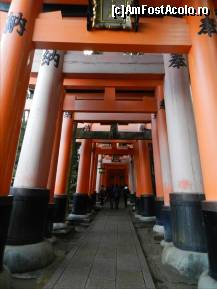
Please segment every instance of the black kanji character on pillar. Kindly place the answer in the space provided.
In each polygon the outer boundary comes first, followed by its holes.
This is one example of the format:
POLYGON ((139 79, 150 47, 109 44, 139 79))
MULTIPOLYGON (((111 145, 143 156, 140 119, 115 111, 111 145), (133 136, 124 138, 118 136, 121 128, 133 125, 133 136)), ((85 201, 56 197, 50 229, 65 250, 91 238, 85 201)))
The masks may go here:
POLYGON ((170 63, 169 67, 177 68, 179 69, 181 67, 185 67, 187 66, 185 60, 185 59, 182 54, 171 54, 171 57, 169 61, 170 63))
POLYGON ((209 37, 212 37, 212 34, 217 34, 217 26, 216 22, 214 18, 210 18, 209 16, 204 17, 206 18, 201 19, 201 23, 200 27, 201 29, 198 33, 199 35, 204 34, 208 34, 209 37))
POLYGON ((12 34, 14 27, 18 26, 20 27, 16 30, 19 35, 22 36, 24 33, 26 29, 25 27, 26 27, 27 20, 24 18, 22 13, 13 14, 13 12, 11 12, 7 19, 6 24, 5 31, 3 32, 7 33, 7 32, 12 34))
POLYGON ((58 54, 56 50, 46 50, 43 56, 41 65, 45 65, 45 64, 49 66, 51 61, 54 61, 54 65, 57 69, 58 68, 60 59, 60 54, 58 54))

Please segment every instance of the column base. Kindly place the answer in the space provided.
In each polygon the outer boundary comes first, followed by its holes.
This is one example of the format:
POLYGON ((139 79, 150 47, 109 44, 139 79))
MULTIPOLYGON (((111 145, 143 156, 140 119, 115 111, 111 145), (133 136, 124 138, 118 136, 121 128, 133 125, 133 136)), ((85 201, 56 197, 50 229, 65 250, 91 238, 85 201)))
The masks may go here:
POLYGON ((43 242, 32 244, 20 246, 6 246, 5 248, 4 259, 4 263, 9 269, 11 273, 21 273, 33 271, 39 269, 40 269, 48 265, 53 261, 55 256, 54 253, 53 247, 50 242, 46 241, 43 241, 43 242))
MULTIPOLYGON (((8 229, 9 225, 10 217, 12 209, 13 197, 9 196, 2 196, 4 197, 0 197, 0 271, 3 270, 3 259, 4 249, 7 238, 8 229)), ((5 287, 1 287, 0 285, 0 288, 4 288, 5 287)))
POLYGON ((158 225, 163 226, 162 211, 162 209, 164 205, 164 200, 160 198, 156 198, 155 201, 155 209, 156 221, 156 225, 158 225))
POLYGON ((206 202, 202 202, 202 207, 204 218, 206 235, 207 239, 208 254, 209 260, 209 275, 217 281, 217 202, 216 202, 204 201, 206 202))
POLYGON ((168 242, 164 240, 160 240, 162 241, 160 243, 161 247, 165 247, 173 245, 173 243, 172 242, 168 242))
POLYGON ((135 210, 136 214, 140 214, 141 212, 141 206, 140 197, 135 197, 135 210))
POLYGON ((165 234, 164 230, 164 226, 158 225, 154 225, 153 230, 153 232, 157 233, 159 235, 164 236, 164 232, 165 234))
POLYGON ((13 206, 8 233, 7 245, 25 245, 37 243, 43 241, 45 232, 45 226, 47 218, 48 208, 49 194, 49 190, 45 189, 29 188, 19 188, 11 187, 11 194, 13 197, 13 206))
POLYGON ((51 238, 52 236, 53 229, 53 225, 55 213, 55 205, 53 204, 48 204, 48 210, 46 222, 45 227, 45 238, 51 238))
POLYGON ((11 275, 7 268, 5 266, 5 269, 4 267, 0 273, 0 288, 7 289, 11 289, 11 275))
POLYGON ((155 222, 156 221, 156 217, 155 216, 147 217, 137 214, 134 215, 136 219, 137 218, 139 220, 143 222, 155 222))
POLYGON ((154 195, 142 195, 140 198, 141 205, 140 206, 140 214, 144 217, 151 217, 155 216, 155 204, 154 195))
POLYGON ((55 209, 54 218, 54 222, 57 223, 61 223, 65 221, 66 213, 68 202, 68 196, 66 195, 55 195, 54 198, 55 209))
POLYGON ((205 253, 200 253, 191 251, 181 250, 177 248, 172 244, 165 246, 162 253, 162 263, 165 264, 169 265, 174 268, 182 275, 195 282, 197 281, 202 272, 208 269, 208 255, 205 253))
POLYGON ((77 215, 85 215, 90 212, 89 203, 89 196, 87 194, 81 193, 75 193, 73 196, 73 209, 72 214, 77 215))
POLYGON ((71 226, 69 226, 65 223, 54 223, 53 226, 53 234, 57 236, 60 235, 66 235, 71 232, 73 231, 71 230, 75 229, 71 226))
POLYGON ((130 195, 129 200, 131 205, 135 205, 136 201, 136 197, 135 193, 130 193, 130 195))
POLYGON ((69 214, 67 217, 67 221, 72 221, 70 222, 76 221, 74 222, 79 221, 83 221, 90 222, 90 219, 91 215, 89 214, 82 215, 74 214, 69 214))
POLYGON ((205 198, 203 194, 195 193, 171 193, 170 196, 171 216, 172 224, 172 237, 174 246, 182 250, 192 251, 196 252, 207 253, 207 248, 206 242, 205 229, 202 213, 201 202, 205 198))
POLYGON ((217 289, 217 280, 213 279, 209 274, 208 271, 206 271, 202 273, 199 279, 198 284, 198 289, 217 289))
POLYGON ((162 217, 164 229, 164 240, 169 243, 172 242, 172 232, 171 215, 171 210, 169 206, 163 206, 162 211, 162 217))

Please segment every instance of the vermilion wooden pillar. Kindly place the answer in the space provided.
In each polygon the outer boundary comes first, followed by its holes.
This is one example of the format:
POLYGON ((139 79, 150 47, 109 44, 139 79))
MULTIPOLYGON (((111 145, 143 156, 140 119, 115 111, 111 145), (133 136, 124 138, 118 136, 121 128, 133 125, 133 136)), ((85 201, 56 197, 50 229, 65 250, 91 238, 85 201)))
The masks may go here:
POLYGON ((0 78, 0 153, 0 195, 8 195, 10 183, 7 188, 4 184, 2 189, 1 186, 2 184, 11 177, 13 171, 5 170, 5 165, 7 164, 11 151, 10 153, 11 148, 10 143, 13 142, 18 143, 18 137, 16 133, 16 124, 21 121, 22 116, 22 112, 24 108, 27 86, 24 75, 25 75, 28 62, 31 62, 30 53, 32 46, 32 38, 35 20, 40 10, 43 1, 39 0, 36 4, 34 0, 13 0, 10 6, 7 21, 1 41, 1 57, 0 61, 1 65, 0 78), (16 15, 20 21, 20 25, 13 26, 9 24, 16 15), (22 89, 24 81, 25 82, 26 88, 22 89), (19 96, 19 91, 22 91, 23 96, 19 96), (11 175, 8 178, 7 174, 11 175))
POLYGON ((139 148, 138 141, 135 141, 134 146, 134 169, 135 181, 136 195, 136 199, 135 203, 136 207, 136 211, 139 215, 140 214, 142 213, 141 206, 142 187, 142 183, 141 166, 140 168, 141 163, 139 157, 139 148))
POLYGON ((163 188, 162 177, 161 166, 160 157, 159 144, 158 135, 157 124, 156 115, 152 115, 152 138, 153 150, 154 168, 155 175, 156 191, 156 195, 158 199, 162 199, 163 197, 163 188))
POLYGON ((54 198, 56 214, 55 215, 55 222, 64 222, 66 212, 67 204, 67 184, 70 165, 72 148, 73 136, 73 117, 72 113, 66 112, 63 115, 61 135, 58 160, 54 192, 54 198))
POLYGON ((162 214, 162 210, 161 212, 164 202, 163 198, 164 196, 163 186, 162 177, 161 167, 160 154, 159 145, 158 132, 156 115, 152 115, 151 117, 152 139, 153 150, 154 170, 155 175, 156 193, 155 207, 156 213, 156 224, 159 225, 163 225, 162 214))
MULTIPOLYGON (((178 68, 171 65, 172 55, 164 54, 165 79, 164 84, 165 94, 165 105, 167 124, 168 139, 170 156, 172 185, 173 187, 170 196, 170 200, 172 223, 173 243, 176 248, 187 251, 194 252, 206 252, 206 242, 201 210, 200 205, 202 200, 204 200, 201 172, 194 118, 191 99, 189 75, 187 64, 178 68)), ((191 262, 191 268, 198 266, 198 262, 191 262)), ((184 63, 187 63, 184 54, 182 57, 184 63)))
POLYGON ((92 193, 93 185, 94 172, 95 166, 95 153, 96 143, 92 143, 91 161, 90 166, 90 171, 89 186, 89 195, 93 194, 92 193))
POLYGON ((73 125, 73 115, 70 113, 64 113, 63 118, 61 136, 58 161, 56 177, 54 194, 56 195, 54 196, 59 196, 66 195, 68 173, 69 169, 70 162, 70 158, 72 147, 73 125))
MULTIPOLYGON (((45 233, 45 223, 47 219, 49 192, 47 186, 51 163, 52 155, 52 150, 54 142, 56 126, 62 95, 60 92, 62 87, 62 72, 64 52, 47 50, 43 52, 33 99, 19 160, 14 182, 14 187, 10 190, 14 197, 14 202, 11 220, 9 228, 7 241, 9 245, 16 245, 39 244, 44 241, 45 233)), ((20 254, 21 261, 22 265, 20 270, 24 271, 28 270, 27 263, 22 261, 26 258, 25 252, 20 254)), ((32 269, 40 268, 43 265, 34 264, 32 269)), ((12 269, 14 263, 8 260, 12 269)), ((44 263, 50 262, 50 259, 44 263)))
POLYGON ((164 196, 164 202, 165 206, 169 206, 169 195, 172 191, 172 183, 171 176, 170 159, 168 142, 167 129, 165 110, 165 107, 163 93, 163 88, 164 87, 160 86, 156 88, 156 94, 158 105, 157 122, 158 130, 159 144, 160 152, 161 168, 163 184, 164 196))
POLYGON ((149 157, 148 146, 146 142, 141 140, 138 140, 139 152, 139 157, 141 164, 141 175, 143 187, 142 192, 143 190, 143 195, 152 195, 153 192, 151 178, 151 174, 150 161, 149 157))
MULTIPOLYGON (((56 123, 56 128, 54 141, 53 145, 51 162, 49 174, 48 179, 47 188, 49 189, 50 193, 50 204, 53 204, 54 202, 54 194, 56 177, 58 160, 59 155, 60 143, 61 134, 62 122, 63 117, 61 116, 63 115, 62 110, 62 101, 61 102, 58 115, 58 117, 56 123)), ((62 93, 62 100, 64 99, 64 92, 63 90, 59 93, 62 93)))
POLYGON ((17 148, 20 132, 21 127, 22 125, 23 109, 26 98, 24 96, 28 95, 27 94, 27 89, 29 82, 30 74, 32 66, 34 51, 31 51, 29 58, 28 64, 25 71, 24 75, 22 75, 22 84, 20 84, 20 87, 17 96, 17 104, 18 102, 17 109, 16 114, 17 114, 15 123, 14 128, 13 136, 13 140, 11 139, 9 151, 8 158, 5 164, 5 169, 4 171, 5 177, 3 182, 0 182, 0 191, 4 192, 2 193, 6 195, 11 184, 11 181, 14 164, 16 157, 17 148))
POLYGON ((80 156, 79 161, 78 176, 77 181, 77 185, 76 192, 80 194, 88 194, 89 190, 89 181, 90 173, 91 157, 92 141, 88 139, 86 139, 82 141, 80 156))
POLYGON ((30 72, 32 61, 31 53, 32 45, 32 38, 35 20, 40 10, 42 4, 42 0, 36 2, 32 0, 13 0, 11 3, 7 20, 1 40, 0 45, 0 197, 0 220, 1 224, 0 243, 0 270, 2 270, 2 260, 7 233, 12 202, 12 198, 8 197, 13 169, 13 164, 16 152, 16 146, 18 142, 20 128, 28 84, 27 80, 30 72), (21 21, 21 25, 11 25, 13 22, 12 17, 18 17, 21 21))
POLYGON ((141 140, 138 140, 139 158, 140 169, 141 181, 141 192, 142 190, 141 199, 141 214, 146 217, 154 216, 155 215, 154 204, 154 198, 152 185, 151 174, 150 161, 149 157, 148 146, 146 142, 141 140))
POLYGON ((76 194, 74 194, 74 209, 73 213, 76 215, 84 215, 88 213, 90 208, 89 209, 90 200, 88 195, 89 191, 90 175, 91 157, 92 147, 92 140, 86 139, 82 140, 82 141, 80 154, 78 172, 77 183, 76 194))
POLYGON ((97 167, 97 163, 98 157, 95 151, 96 144, 94 142, 93 146, 92 157, 91 165, 91 169, 90 186, 89 193, 90 195, 94 194, 94 193, 96 189, 96 183, 97 167))
MULTIPOLYGON (((210 264, 209 273, 210 275, 217 280, 217 250, 216 246, 217 240, 217 179, 216 175, 217 167, 217 90, 217 28, 216 19, 212 5, 212 1, 204 1, 203 5, 208 5, 212 14, 205 20, 205 17, 188 17, 192 46, 188 56, 192 93, 193 103, 198 141, 201 164, 205 195, 207 201, 203 203, 203 209, 205 220, 208 244, 209 266, 210 264), (206 26, 203 24, 206 20, 206 26), (206 30, 210 27, 210 31, 206 30)), ((200 1, 192 1, 192 5, 200 5, 200 1)))
POLYGON ((164 237, 166 241, 172 241, 171 220, 171 213, 169 199, 169 195, 172 191, 172 183, 171 174, 170 159, 168 142, 167 129, 164 99, 163 86, 157 87, 155 92, 156 94, 158 108, 157 119, 158 134, 159 142, 160 157, 161 165, 162 180, 163 184, 164 200, 164 206, 162 210, 163 214, 163 223, 165 231, 165 235, 164 237))
POLYGON ((135 141, 134 146, 135 150, 134 157, 134 167, 136 178, 136 197, 139 198, 141 197, 142 193, 142 183, 141 166, 140 168, 141 163, 139 157, 139 148, 138 141, 135 141))

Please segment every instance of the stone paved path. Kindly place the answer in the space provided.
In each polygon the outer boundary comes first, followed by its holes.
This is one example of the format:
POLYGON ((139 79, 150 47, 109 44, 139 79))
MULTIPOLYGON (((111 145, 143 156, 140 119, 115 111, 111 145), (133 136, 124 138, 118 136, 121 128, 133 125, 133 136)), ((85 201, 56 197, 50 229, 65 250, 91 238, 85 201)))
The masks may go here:
POLYGON ((104 209, 98 214, 88 230, 84 234, 82 238, 77 242, 58 269, 54 274, 44 289, 155 289, 148 267, 134 229, 128 210, 123 209, 113 210, 104 209))

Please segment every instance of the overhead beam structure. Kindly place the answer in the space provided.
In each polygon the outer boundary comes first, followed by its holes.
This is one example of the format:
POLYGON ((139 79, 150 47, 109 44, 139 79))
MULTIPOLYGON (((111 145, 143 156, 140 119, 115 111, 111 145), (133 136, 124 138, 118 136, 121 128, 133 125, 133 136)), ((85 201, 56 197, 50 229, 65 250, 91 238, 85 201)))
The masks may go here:
MULTIPOLYGON (((66 90, 73 89, 85 90, 92 89, 103 89, 106 87, 114 87, 117 89, 135 90, 144 89, 150 90, 155 88, 155 87, 163 84, 164 74, 148 74, 136 75, 138 74, 132 75, 111 75, 105 74, 101 75, 87 74, 80 75, 68 74, 64 75, 63 85, 66 90)), ((34 88, 37 80, 37 73, 32 73, 30 80, 29 85, 34 88)))
POLYGON ((82 129, 77 129, 76 138, 79 139, 99 139, 108 140, 112 139, 119 140, 151 140, 151 132, 150 130, 146 130, 143 132, 133 132, 127 131, 129 132, 124 132, 118 131, 116 136, 114 138, 111 132, 107 131, 85 131, 82 129))
POLYGON ((60 19, 42 19, 38 18, 35 23, 35 28, 33 36, 33 41, 35 48, 42 49, 76 50, 86 50, 120 52, 128 51, 133 52, 158 53, 187 53, 191 46, 190 34, 189 33, 188 26, 185 19, 173 20, 165 18, 155 19, 144 18, 140 26, 139 32, 131 32, 130 35, 124 31, 100 31, 88 32, 86 28, 86 18, 60 19))
POLYGON ((151 116, 150 114, 138 113, 132 113, 128 114, 122 113, 82 113, 84 112, 76 113, 78 112, 74 113, 74 121, 79 122, 86 122, 91 123, 95 122, 104 123, 110 123, 116 121, 120 124, 123 123, 149 123, 151 120, 151 116))
POLYGON ((77 100, 75 95, 71 94, 66 94, 64 102, 63 109, 64 111, 77 112, 96 112, 109 113, 107 112, 114 113, 112 112, 121 113, 156 113, 157 111, 157 106, 156 101, 154 97, 144 97, 143 100, 137 101, 113 100, 115 101, 105 100, 77 100))

